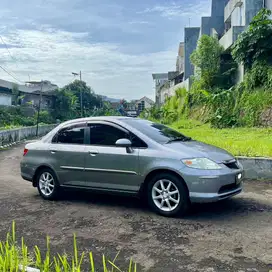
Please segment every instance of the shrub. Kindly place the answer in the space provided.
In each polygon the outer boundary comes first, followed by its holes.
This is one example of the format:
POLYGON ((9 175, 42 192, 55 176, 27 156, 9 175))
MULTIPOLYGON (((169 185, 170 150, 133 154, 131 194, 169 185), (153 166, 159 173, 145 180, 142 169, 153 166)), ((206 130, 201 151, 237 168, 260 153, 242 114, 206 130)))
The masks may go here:
POLYGON ((259 126, 260 124, 260 116, 263 111, 267 108, 272 106, 272 93, 270 90, 266 90, 261 88, 250 92, 244 91, 237 107, 237 112, 239 116, 239 120, 238 125, 241 126, 246 126, 250 127, 255 126, 259 126))

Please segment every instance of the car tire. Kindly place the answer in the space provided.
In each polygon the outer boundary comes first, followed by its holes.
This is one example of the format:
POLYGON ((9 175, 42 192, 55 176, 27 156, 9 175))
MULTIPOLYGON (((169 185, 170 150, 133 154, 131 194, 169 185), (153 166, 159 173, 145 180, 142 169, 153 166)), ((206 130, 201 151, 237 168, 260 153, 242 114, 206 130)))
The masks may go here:
POLYGON ((55 174, 52 170, 48 168, 43 168, 45 169, 40 170, 37 176, 36 184, 37 184, 38 191, 42 198, 46 200, 56 200, 59 195, 59 184, 57 178, 55 174))
POLYGON ((180 178, 173 174, 169 173, 161 173, 156 175, 152 178, 148 184, 147 189, 147 197, 149 205, 153 211, 161 215, 169 217, 173 217, 179 215, 184 215, 188 210, 190 203, 189 198, 188 191, 186 186, 180 178))

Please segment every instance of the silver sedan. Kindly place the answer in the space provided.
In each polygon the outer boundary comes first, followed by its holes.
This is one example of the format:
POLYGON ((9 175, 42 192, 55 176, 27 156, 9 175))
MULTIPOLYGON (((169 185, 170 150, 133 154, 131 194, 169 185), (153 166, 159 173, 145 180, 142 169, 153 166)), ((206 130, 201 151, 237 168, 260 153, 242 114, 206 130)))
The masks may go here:
POLYGON ((43 198, 48 200, 55 199, 63 188, 76 189, 84 189, 96 191, 110 192, 144 196, 153 210, 161 215, 172 216, 185 213, 192 202, 212 202, 222 200, 238 194, 242 191, 243 168, 235 158, 225 150, 194 140, 164 125, 145 120, 125 117, 94 117, 68 121, 59 125, 40 140, 26 145, 24 150, 24 154, 21 164, 21 174, 24 179, 32 182, 33 186, 37 187, 40 194, 43 198))

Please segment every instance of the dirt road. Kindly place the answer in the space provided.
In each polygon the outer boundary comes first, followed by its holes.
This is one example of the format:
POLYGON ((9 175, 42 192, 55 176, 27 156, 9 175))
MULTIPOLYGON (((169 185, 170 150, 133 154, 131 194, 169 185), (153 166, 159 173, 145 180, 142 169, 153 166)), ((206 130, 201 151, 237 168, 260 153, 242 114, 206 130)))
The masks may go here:
POLYGON ((17 235, 25 237, 30 247, 38 244, 42 249, 45 245, 45 237, 48 233, 51 237, 53 251, 72 252, 72 240, 73 232, 77 233, 80 250, 92 250, 98 262, 103 253, 112 258, 120 250, 119 259, 128 261, 131 257, 140 264, 140 271, 221 271, 269 271, 272 267, 272 182, 245 182, 245 193, 232 199, 218 203, 193 206, 190 214, 185 218, 170 219, 158 216, 149 211, 139 200, 121 197, 98 196, 88 193, 68 193, 63 200, 55 202, 47 202, 42 200, 29 182, 23 181, 20 177, 19 164, 23 149, 22 145, 9 150, 0 152, 0 239, 4 238, 11 225, 12 220, 16 220, 17 226, 17 235))

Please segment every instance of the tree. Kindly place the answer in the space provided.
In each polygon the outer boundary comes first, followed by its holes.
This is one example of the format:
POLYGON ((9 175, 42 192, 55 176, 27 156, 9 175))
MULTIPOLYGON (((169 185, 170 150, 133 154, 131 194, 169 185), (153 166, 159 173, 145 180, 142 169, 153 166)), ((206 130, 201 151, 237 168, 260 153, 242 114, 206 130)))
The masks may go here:
POLYGON ((13 84, 12 87, 12 92, 14 104, 16 107, 19 103, 19 99, 20 101, 19 93, 20 95, 19 89, 17 84, 13 84))
POLYGON ((102 101, 101 97, 95 94, 91 87, 87 86, 86 82, 78 80, 75 81, 65 86, 58 91, 57 90, 56 108, 57 114, 59 119, 76 118, 81 116, 81 95, 82 97, 82 108, 83 116, 90 116, 95 108, 100 108, 102 105, 102 101))
POLYGON ((212 88, 215 83, 215 77, 219 74, 220 68, 220 57, 224 49, 221 47, 217 38, 206 35, 202 35, 198 42, 197 49, 192 53, 191 57, 191 62, 196 68, 196 72, 200 71, 199 72, 201 79, 204 88, 208 88, 208 89, 212 88))
POLYGON ((73 94, 70 90, 64 87, 56 91, 55 96, 56 94, 55 106, 55 110, 54 114, 56 119, 65 120, 72 119, 78 117, 79 115, 77 114, 78 100, 77 96, 73 94))
POLYGON ((271 10, 266 9, 262 9, 253 19, 248 28, 241 34, 239 36, 232 48, 232 53, 233 57, 237 63, 243 63, 246 69, 250 69, 255 61, 262 62, 271 62, 272 52, 272 20, 268 18, 272 14, 271 10))

